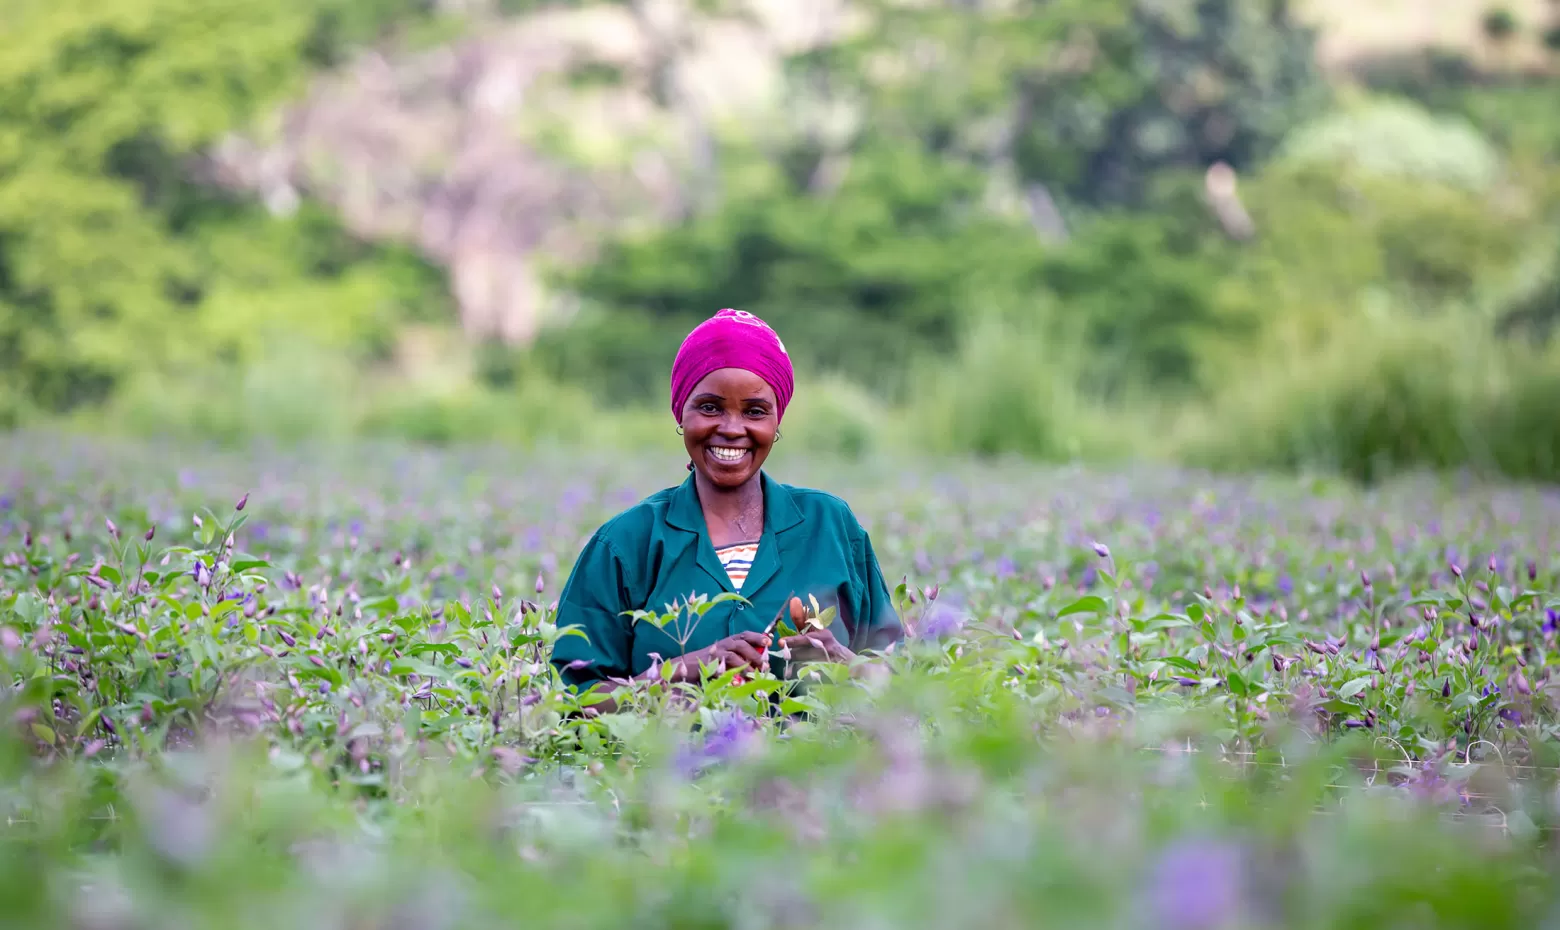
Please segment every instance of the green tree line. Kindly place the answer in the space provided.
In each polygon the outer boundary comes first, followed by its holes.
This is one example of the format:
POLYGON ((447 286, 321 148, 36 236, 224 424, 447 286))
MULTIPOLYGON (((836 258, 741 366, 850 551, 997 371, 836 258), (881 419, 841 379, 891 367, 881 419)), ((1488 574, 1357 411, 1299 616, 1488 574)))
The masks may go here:
POLYGON ((286 0, 261 6, 191 0, 24 1, 8 5, 0 38, 0 421, 18 423, 95 411, 146 413, 141 422, 225 433, 369 430, 433 439, 582 435, 568 410, 632 413, 663 392, 666 360, 688 326, 722 306, 748 307, 782 328, 812 391, 812 434, 842 452, 902 439, 930 450, 1046 457, 1152 455, 1227 467, 1337 468, 1363 478, 1406 467, 1480 467, 1522 477, 1560 477, 1553 325, 1560 307, 1560 240, 1554 218, 1560 133, 1550 77, 1496 75, 1442 54, 1376 64, 1344 84, 1317 68, 1314 34, 1279 0, 857 3, 871 26, 786 58, 780 117, 763 132, 710 131, 698 197, 679 221, 650 230, 608 231, 592 261, 555 277, 578 307, 524 348, 478 347, 471 382, 439 393, 365 374, 385 365, 408 326, 458 329, 442 271, 400 245, 358 241, 319 203, 277 213, 211 184, 205 153, 232 131, 256 131, 350 49, 430 27, 440 16, 419 0, 286 0), (338 399, 372 388, 372 408, 331 415, 338 399), (255 387, 276 358, 291 362, 273 395, 255 387), (260 390, 250 407, 230 400, 260 390))

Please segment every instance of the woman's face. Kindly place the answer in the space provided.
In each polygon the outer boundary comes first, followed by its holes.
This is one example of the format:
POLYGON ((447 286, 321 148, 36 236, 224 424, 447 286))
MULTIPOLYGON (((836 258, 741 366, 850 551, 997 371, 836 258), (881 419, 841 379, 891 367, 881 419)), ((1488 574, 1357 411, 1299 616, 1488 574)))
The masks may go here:
POLYGON ((774 391, 762 378, 745 369, 725 368, 710 373, 696 385, 682 411, 683 438, 688 455, 698 473, 716 487, 727 489, 739 487, 757 476, 774 442, 778 427, 777 404, 774 391))

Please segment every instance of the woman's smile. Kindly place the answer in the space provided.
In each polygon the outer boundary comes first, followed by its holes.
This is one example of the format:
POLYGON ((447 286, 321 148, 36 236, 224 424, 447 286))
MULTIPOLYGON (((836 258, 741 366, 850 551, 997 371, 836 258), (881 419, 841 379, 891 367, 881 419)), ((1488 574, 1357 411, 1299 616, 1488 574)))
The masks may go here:
POLYGON ((722 464, 733 464, 741 462, 750 450, 736 447, 711 445, 707 447, 709 453, 716 461, 722 464))

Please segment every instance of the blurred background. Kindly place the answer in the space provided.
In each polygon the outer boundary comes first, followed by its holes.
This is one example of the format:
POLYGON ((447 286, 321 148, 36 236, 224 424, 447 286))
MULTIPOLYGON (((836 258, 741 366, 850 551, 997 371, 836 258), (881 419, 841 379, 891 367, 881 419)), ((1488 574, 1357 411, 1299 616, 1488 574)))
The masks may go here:
POLYGON ((1560 479, 1560 164, 1560 5, 1550 0, 807 0, 8 0, 0 9, 0 423, 234 443, 396 437, 428 442, 588 443, 621 449, 677 447, 665 396, 670 360, 686 329, 724 306, 753 310, 779 329, 798 367, 799 399, 785 426, 787 449, 834 456, 1015 455, 1042 461, 1162 461, 1225 469, 1327 469, 1370 480, 1404 469, 1471 469, 1519 479, 1560 479))

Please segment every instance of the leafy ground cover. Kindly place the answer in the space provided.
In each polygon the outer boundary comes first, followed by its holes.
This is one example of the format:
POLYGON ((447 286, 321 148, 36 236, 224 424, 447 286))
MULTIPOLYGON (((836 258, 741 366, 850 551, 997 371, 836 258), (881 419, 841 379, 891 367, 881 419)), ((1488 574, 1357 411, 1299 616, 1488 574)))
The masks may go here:
POLYGON ((0 449, 0 661, 8 682, 0 753, 0 921, 24 927, 488 927, 505 925, 736 927, 1535 927, 1560 921, 1552 838, 1560 816, 1555 770, 1560 493, 1547 489, 1406 478, 1374 489, 1163 471, 1114 473, 900 461, 838 466, 777 456, 777 477, 841 493, 867 524, 912 635, 866 673, 812 664, 785 678, 646 686, 614 714, 593 717, 558 683, 547 653, 559 636, 552 601, 583 538, 608 515, 682 475, 679 460, 373 445, 239 454, 26 434, 0 449))

